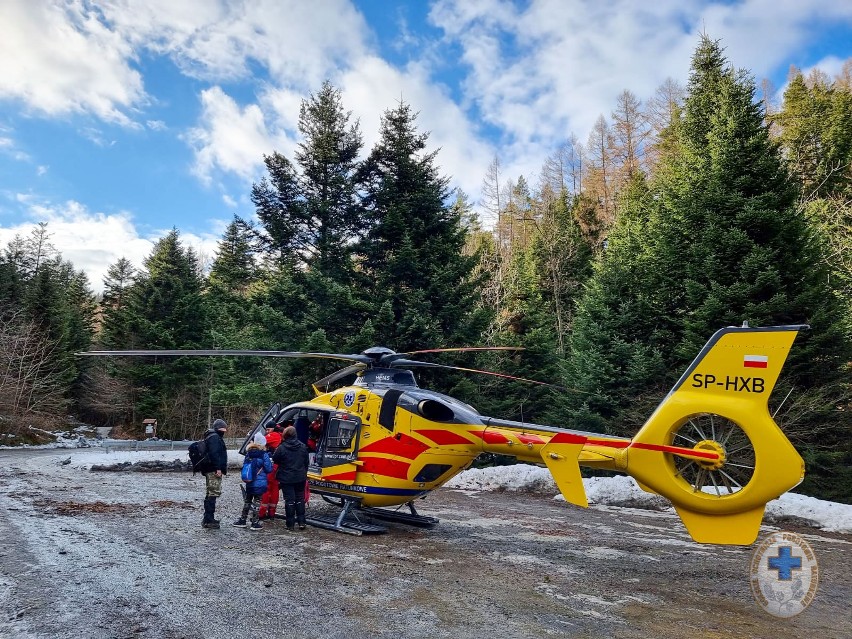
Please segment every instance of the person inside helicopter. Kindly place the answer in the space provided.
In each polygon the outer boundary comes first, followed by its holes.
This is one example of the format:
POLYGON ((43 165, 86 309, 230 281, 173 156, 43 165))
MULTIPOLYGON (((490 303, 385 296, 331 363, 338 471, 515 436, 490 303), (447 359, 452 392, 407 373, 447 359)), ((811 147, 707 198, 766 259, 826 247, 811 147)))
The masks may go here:
POLYGON ((296 436, 303 444, 307 445, 309 438, 309 429, 310 421, 306 413, 301 413, 295 420, 293 424, 296 431, 296 436))
POLYGON ((318 446, 323 434, 324 427, 322 414, 317 412, 316 416, 309 426, 309 435, 307 443, 309 451, 310 464, 314 465, 318 446))

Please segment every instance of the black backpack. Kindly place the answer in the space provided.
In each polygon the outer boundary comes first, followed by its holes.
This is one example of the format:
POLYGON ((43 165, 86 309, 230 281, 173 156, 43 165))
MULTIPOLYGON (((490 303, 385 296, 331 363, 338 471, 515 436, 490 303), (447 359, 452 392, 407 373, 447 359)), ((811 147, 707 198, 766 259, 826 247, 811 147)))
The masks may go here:
POLYGON ((197 472, 205 473, 210 471, 210 463, 208 455, 208 450, 206 438, 201 440, 194 442, 188 446, 189 457, 193 471, 193 475, 197 472))

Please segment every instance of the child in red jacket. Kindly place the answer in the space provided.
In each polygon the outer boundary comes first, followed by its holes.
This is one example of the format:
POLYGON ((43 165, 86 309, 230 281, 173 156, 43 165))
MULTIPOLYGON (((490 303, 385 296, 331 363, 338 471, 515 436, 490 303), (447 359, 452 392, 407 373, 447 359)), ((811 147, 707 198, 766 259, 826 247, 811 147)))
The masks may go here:
MULTIPOLYGON (((268 484, 267 489, 262 496, 259 512, 259 518, 262 520, 275 518, 277 506, 279 499, 279 484, 276 477, 278 466, 274 463, 273 470, 267 477, 268 484)), ((280 443, 282 438, 281 433, 277 431, 278 425, 276 425, 276 429, 266 435, 266 448, 270 455, 272 455, 280 443)))

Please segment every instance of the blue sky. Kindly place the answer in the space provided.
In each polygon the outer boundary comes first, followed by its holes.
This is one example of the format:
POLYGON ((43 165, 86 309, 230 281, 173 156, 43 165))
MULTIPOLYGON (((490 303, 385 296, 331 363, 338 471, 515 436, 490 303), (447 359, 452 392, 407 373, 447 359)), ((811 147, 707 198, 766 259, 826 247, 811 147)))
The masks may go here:
POLYGON ((414 106, 444 172, 476 202, 488 164, 498 155, 506 178, 524 175, 534 184, 545 159, 572 133, 583 142, 599 114, 609 117, 617 95, 626 88, 645 101, 669 77, 685 84, 691 55, 702 31, 721 40, 731 62, 782 90, 790 65, 835 74, 852 54, 852 3, 811 0, 744 0, 740 2, 588 0, 436 0, 431 2, 379 0, 145 0, 1 0, 0 5, 0 248, 16 234, 28 235, 35 222, 47 221, 52 243, 68 259, 88 273, 93 289, 100 290, 105 269, 122 256, 139 265, 157 239, 175 225, 185 240, 211 260, 221 233, 234 214, 251 218, 250 188, 262 175, 262 155, 277 150, 290 156, 298 141, 297 122, 300 101, 328 78, 341 89, 345 106, 360 120, 367 151, 377 136, 379 115, 402 98, 414 106))

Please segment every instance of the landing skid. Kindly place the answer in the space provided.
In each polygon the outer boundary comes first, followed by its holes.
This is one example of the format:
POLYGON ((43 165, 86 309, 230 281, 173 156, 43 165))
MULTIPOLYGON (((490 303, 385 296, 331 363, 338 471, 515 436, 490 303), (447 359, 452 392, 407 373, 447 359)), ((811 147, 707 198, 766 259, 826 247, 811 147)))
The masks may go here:
POLYGON ((353 535, 374 534, 382 534, 388 532, 386 527, 361 521, 357 513, 360 509, 360 500, 341 497, 334 497, 318 491, 314 491, 322 496, 325 501, 341 508, 341 512, 336 517, 331 515, 317 515, 306 518, 306 523, 313 526, 353 535))
POLYGON ((431 528, 440 522, 434 517, 420 515, 416 510, 412 502, 407 503, 411 513, 406 513, 399 510, 389 510, 384 508, 362 507, 361 511, 372 517, 380 520, 397 522, 424 528, 431 528))
POLYGON ((387 527, 367 523, 352 519, 342 521, 332 516, 315 516, 306 518, 306 523, 313 526, 348 534, 360 536, 366 534, 383 534, 387 532, 387 527))
POLYGON ((387 527, 368 521, 363 521, 359 515, 364 515, 370 520, 378 520, 395 522, 423 528, 431 528, 440 522, 437 518, 420 515, 416 510, 412 501, 407 503, 410 512, 372 507, 363 507, 360 500, 314 490, 314 494, 318 494, 328 503, 341 508, 341 512, 337 516, 329 515, 317 515, 306 518, 306 523, 317 527, 353 535, 372 534, 382 534, 387 532, 387 527))

